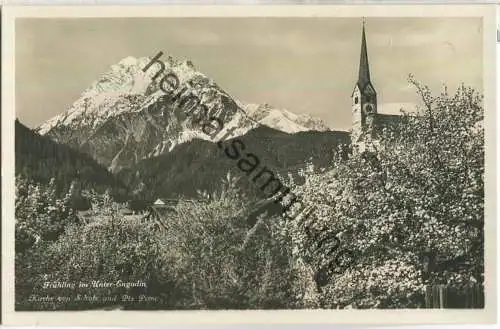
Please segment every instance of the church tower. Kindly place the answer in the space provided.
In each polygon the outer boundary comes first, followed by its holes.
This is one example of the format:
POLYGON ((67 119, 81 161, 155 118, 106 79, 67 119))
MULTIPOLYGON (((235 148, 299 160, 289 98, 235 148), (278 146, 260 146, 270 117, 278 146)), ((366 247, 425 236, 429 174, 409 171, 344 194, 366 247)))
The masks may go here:
POLYGON ((357 145, 364 144, 372 140, 374 129, 374 123, 377 110, 377 95, 374 87, 372 84, 370 77, 369 65, 367 51, 365 29, 365 21, 363 20, 361 47, 361 49, 358 80, 355 86, 352 95, 352 124, 351 141, 353 145, 357 145))

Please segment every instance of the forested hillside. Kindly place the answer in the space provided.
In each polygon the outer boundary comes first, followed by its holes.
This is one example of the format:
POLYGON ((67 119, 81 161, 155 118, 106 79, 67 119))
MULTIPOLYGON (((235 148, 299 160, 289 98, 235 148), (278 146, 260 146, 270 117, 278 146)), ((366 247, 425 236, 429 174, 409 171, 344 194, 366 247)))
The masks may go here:
POLYGON ((67 146, 59 144, 53 141, 48 137, 37 134, 17 120, 15 122, 15 165, 16 175, 20 175, 33 181, 46 184, 53 178, 55 181, 58 193, 67 191, 74 180, 77 178, 82 189, 94 189, 102 193, 107 189, 111 189, 116 195, 126 195, 126 187, 108 171, 89 156, 78 152, 67 146))
POLYGON ((156 197, 197 196, 197 190, 215 191, 220 179, 230 172, 234 175, 242 178, 240 182, 242 190, 250 194, 260 196, 259 188, 263 183, 257 184, 248 181, 247 174, 238 167, 238 160, 247 158, 247 154, 255 155, 259 162, 257 169, 249 177, 253 176, 265 166, 275 173, 296 173, 304 167, 304 162, 309 161, 319 168, 330 166, 334 155, 340 146, 348 146, 349 140, 348 133, 335 131, 309 131, 290 134, 261 125, 242 136, 230 139, 224 142, 222 148, 218 147, 217 143, 196 139, 178 146, 169 153, 142 161, 132 168, 122 170, 117 176, 133 190, 140 190, 144 198, 152 200, 156 197), (239 140, 245 146, 238 150, 240 155, 229 158, 225 152, 225 148, 232 150, 232 144, 239 140))

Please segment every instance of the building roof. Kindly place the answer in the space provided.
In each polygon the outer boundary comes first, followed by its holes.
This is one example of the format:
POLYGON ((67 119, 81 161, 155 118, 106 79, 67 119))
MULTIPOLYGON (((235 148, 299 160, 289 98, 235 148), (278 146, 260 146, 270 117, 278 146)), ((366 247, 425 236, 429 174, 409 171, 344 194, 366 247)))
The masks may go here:
MULTIPOLYGON (((368 56, 367 54, 367 50, 365 30, 365 26, 363 21, 361 48, 359 72, 357 84, 362 93, 368 85, 371 85, 368 56)), ((373 85, 372 88, 374 90, 373 85)))
POLYGON ((399 115, 395 115, 383 114, 377 113, 375 116, 374 125, 376 132, 377 133, 381 133, 384 128, 389 128, 393 127, 394 128, 402 123, 404 119, 404 117, 399 115))

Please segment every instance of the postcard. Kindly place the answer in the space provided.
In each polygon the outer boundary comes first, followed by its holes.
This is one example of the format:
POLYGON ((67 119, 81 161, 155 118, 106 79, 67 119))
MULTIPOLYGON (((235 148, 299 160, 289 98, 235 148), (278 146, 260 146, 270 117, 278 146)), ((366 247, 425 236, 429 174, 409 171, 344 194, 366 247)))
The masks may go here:
POLYGON ((5 6, 2 11, 2 218, 2 316, 7 325, 83 325, 252 324, 432 324, 493 323, 496 319, 496 297, 495 78, 495 12, 490 5, 173 5, 165 6, 24 6, 5 6))

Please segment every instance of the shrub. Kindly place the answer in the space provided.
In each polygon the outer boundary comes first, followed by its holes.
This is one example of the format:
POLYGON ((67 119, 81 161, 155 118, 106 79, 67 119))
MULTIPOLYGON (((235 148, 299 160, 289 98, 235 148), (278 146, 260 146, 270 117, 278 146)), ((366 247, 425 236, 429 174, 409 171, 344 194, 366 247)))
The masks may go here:
POLYGON ((112 201, 108 192, 101 197, 91 193, 89 197, 93 202, 91 213, 92 219, 88 223, 65 225, 65 231, 54 241, 43 241, 19 253, 16 259, 16 310, 29 310, 85 309, 105 306, 111 303, 129 308, 166 309, 224 309, 313 307, 315 300, 311 293, 312 282, 304 267, 292 257, 292 244, 290 238, 285 232, 281 218, 259 218, 256 225, 249 229, 245 215, 249 212, 246 204, 236 187, 236 182, 228 175, 225 187, 212 195, 203 194, 207 200, 196 202, 181 200, 175 209, 165 208, 159 216, 119 216, 119 206, 112 201), (120 280, 124 282, 145 282, 146 288, 127 289, 120 287, 97 288, 77 286, 80 282, 89 283, 96 281, 114 283, 120 280), (121 302, 123 294, 137 299, 142 295, 158 298, 153 303, 121 302), (77 287, 58 289, 48 289, 43 285, 53 281, 75 283, 77 287), (63 297, 67 299, 41 303, 29 301, 31 295, 63 297), (78 296, 96 296, 99 300, 92 303, 78 300, 78 296), (102 301, 105 296, 118 298, 113 301, 102 301))
POLYGON ((234 186, 214 196, 208 196, 211 202, 196 204, 181 202, 165 224, 167 228, 163 240, 162 254, 164 267, 161 276, 166 284, 171 287, 165 297, 174 308, 228 309, 267 308, 291 308, 304 306, 303 299, 308 284, 299 281, 300 273, 291 255, 291 244, 288 237, 280 235, 282 231, 282 218, 261 218, 255 226, 249 230, 244 214, 248 213, 244 200, 234 186))
MULTIPOLYGON (((144 223, 138 218, 127 219, 118 217, 114 213, 108 216, 102 216, 85 225, 78 226, 74 225, 67 227, 66 232, 56 241, 30 254, 38 256, 36 260, 25 257, 19 258, 23 264, 15 275, 21 275, 25 270, 29 270, 29 263, 37 264, 38 268, 36 273, 31 273, 30 281, 32 294, 39 295, 46 295, 58 297, 64 296, 69 297, 69 301, 49 303, 31 303, 32 309, 82 309, 110 304, 102 301, 104 297, 117 297, 115 304, 120 304, 122 295, 127 295, 137 298, 141 295, 155 296, 156 291, 152 290, 149 284, 153 279, 158 267, 158 242, 153 223, 144 223), (128 282, 144 282, 146 287, 136 287, 129 289, 122 287, 94 288, 91 281, 98 281, 107 283, 128 282), (60 289, 48 289, 43 287, 45 282, 68 282, 77 284, 76 288, 60 289), (90 303, 76 300, 78 295, 97 296, 101 302, 90 303), (79 282, 90 283, 89 287, 78 287, 79 282)), ((19 297, 27 308, 26 297, 19 297)))
POLYGON ((59 235, 63 233, 66 225, 76 223, 77 219, 75 211, 71 207, 71 197, 69 193, 62 199, 58 198, 56 192, 55 180, 52 179, 48 186, 40 185, 18 176, 16 179, 16 203, 15 207, 16 233, 16 252, 20 252, 32 246, 38 241, 53 241, 57 239, 59 235))

